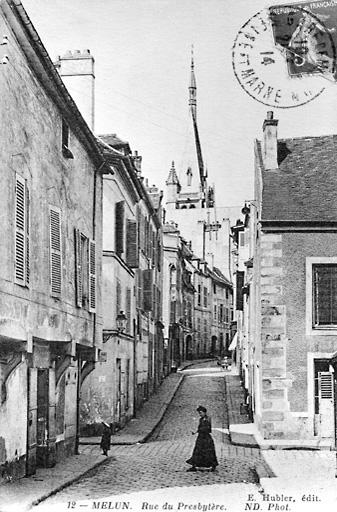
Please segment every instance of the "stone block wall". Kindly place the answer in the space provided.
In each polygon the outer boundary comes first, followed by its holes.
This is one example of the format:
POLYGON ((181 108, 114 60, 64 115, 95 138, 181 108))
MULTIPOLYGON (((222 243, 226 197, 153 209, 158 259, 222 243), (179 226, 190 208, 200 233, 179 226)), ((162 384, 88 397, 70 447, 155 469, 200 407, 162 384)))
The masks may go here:
POLYGON ((335 336, 324 335, 317 332, 311 335, 306 332, 306 302, 312 299, 307 297, 306 268, 306 258, 335 257, 337 253, 337 235, 333 233, 286 232, 282 233, 261 233, 260 273, 261 315, 260 321, 261 359, 261 415, 256 419, 264 439, 290 439, 297 440, 313 438, 314 434, 313 425, 315 420, 309 413, 309 403, 314 401, 314 396, 308 396, 308 379, 313 379, 308 367, 308 353, 327 354, 335 352, 337 348, 335 336))
POLYGON ((262 356, 261 360, 262 372, 262 411, 261 422, 262 434, 266 439, 283 438, 285 427, 286 415, 289 409, 287 398, 286 353, 287 342, 286 333, 286 306, 283 293, 283 279, 282 234, 268 234, 262 233, 261 238, 261 339, 262 356))

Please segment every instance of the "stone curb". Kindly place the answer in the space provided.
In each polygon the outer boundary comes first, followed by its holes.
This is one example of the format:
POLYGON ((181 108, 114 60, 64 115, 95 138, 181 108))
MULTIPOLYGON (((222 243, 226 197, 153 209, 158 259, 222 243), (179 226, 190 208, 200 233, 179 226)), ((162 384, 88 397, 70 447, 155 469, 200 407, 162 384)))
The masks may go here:
MULTIPOLYGON (((145 443, 148 438, 150 437, 161 421, 168 407, 172 401, 178 390, 184 378, 184 375, 181 375, 179 380, 174 388, 173 392, 168 402, 164 404, 160 410, 159 414, 154 426, 151 431, 136 440, 132 441, 120 441, 111 439, 111 446, 128 446, 133 445, 139 443, 145 443)), ((200 363, 213 361, 213 359, 206 359, 204 360, 192 361, 184 364, 180 367, 179 367, 178 371, 181 371, 200 362, 200 363)), ((84 445, 99 445, 100 443, 99 441, 95 442, 82 442, 78 443, 83 446, 84 445)))
POLYGON ((150 432, 147 433, 139 442, 144 444, 147 440, 152 434, 162 420, 165 413, 168 407, 174 398, 177 392, 185 377, 184 375, 181 375, 179 380, 176 384, 173 390, 173 392, 169 399, 161 408, 154 426, 153 427, 150 432))
MULTIPOLYGON (((91 467, 87 468, 75 476, 60 484, 53 489, 36 499, 27 506, 26 510, 30 510, 35 506, 69 486, 75 483, 86 475, 91 471, 96 468, 105 464, 112 456, 109 456, 104 459, 95 463, 91 467)), ((185 376, 181 375, 173 390, 173 392, 169 399, 161 408, 158 415, 154 425, 149 432, 137 441, 133 442, 127 442, 113 443, 116 445, 131 445, 139 443, 145 443, 146 441, 152 434, 162 420, 165 413, 168 407, 172 401, 176 394, 185 376)), ((187 364, 180 368, 182 370, 186 368, 195 364, 195 361, 187 364)), ((82 445, 85 443, 81 443, 82 445)))
MULTIPOLYGON (((111 446, 125 446, 134 445, 138 443, 144 444, 146 441, 152 434, 162 420, 165 413, 168 407, 172 401, 178 390, 184 378, 184 375, 181 375, 178 381, 173 389, 173 391, 168 401, 164 403, 160 409, 156 419, 155 418, 154 424, 151 428, 147 433, 142 435, 136 439, 132 441, 120 441, 111 439, 111 446)), ((101 441, 93 442, 85 442, 81 441, 79 445, 99 445, 101 441)))
POLYGON ((67 487, 75 483, 87 474, 92 470, 100 466, 105 464, 112 456, 111 457, 107 457, 102 460, 95 463, 89 468, 87 468, 75 476, 60 484, 33 501, 27 506, 26 510, 30 510, 35 506, 67 487))

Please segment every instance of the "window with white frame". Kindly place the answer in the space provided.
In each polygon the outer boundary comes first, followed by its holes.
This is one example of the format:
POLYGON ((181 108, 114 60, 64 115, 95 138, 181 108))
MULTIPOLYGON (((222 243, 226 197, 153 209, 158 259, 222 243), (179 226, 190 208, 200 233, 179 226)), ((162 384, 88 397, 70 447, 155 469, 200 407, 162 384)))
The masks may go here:
POLYGON ((325 327, 337 327, 337 264, 313 264, 312 272, 313 284, 313 307, 312 324, 314 328, 325 327))
POLYGON ((308 257, 306 260, 306 328, 307 334, 315 335, 316 334, 335 334, 337 330, 337 258, 333 257, 308 257))

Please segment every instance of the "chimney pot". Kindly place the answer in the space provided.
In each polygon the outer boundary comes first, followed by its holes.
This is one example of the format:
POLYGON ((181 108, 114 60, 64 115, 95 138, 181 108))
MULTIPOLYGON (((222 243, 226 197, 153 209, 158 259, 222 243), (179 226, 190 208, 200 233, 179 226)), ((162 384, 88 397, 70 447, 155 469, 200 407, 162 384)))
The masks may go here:
POLYGON ((278 120, 274 119, 272 111, 269 111, 265 120, 263 124, 263 160, 264 166, 266 170, 276 169, 278 168, 277 141, 277 132, 278 120))
POLYGON ((75 102, 81 113, 91 129, 94 130, 94 83, 95 79, 94 70, 94 59, 91 55, 89 50, 82 50, 77 49, 73 51, 69 50, 57 61, 57 69, 64 83, 75 102))

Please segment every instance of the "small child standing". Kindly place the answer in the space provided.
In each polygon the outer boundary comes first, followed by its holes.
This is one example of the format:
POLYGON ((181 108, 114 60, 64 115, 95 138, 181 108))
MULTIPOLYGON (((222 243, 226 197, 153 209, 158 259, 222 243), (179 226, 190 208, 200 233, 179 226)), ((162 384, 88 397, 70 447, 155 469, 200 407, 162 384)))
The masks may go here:
POLYGON ((100 446, 103 452, 103 455, 108 455, 108 451, 110 450, 111 434, 111 425, 105 422, 102 422, 103 426, 103 432, 102 434, 100 446))

